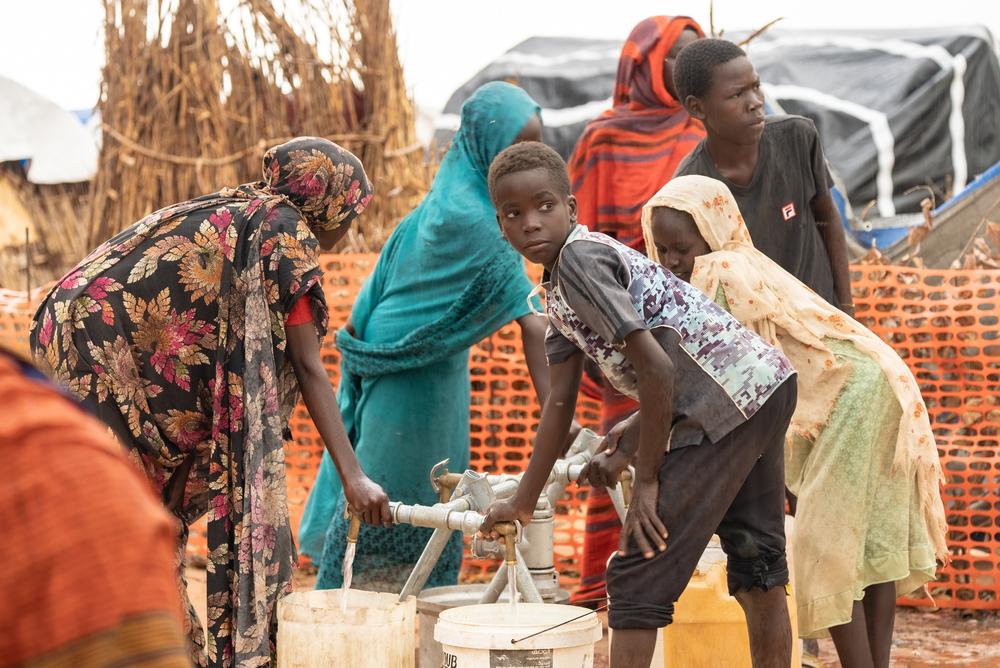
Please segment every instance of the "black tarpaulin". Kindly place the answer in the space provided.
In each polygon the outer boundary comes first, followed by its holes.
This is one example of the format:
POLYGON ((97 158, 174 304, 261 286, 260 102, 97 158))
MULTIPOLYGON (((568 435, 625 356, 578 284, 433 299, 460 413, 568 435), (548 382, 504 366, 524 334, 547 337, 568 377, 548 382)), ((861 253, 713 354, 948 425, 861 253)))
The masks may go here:
MULTIPOLYGON (((747 51, 759 72, 768 98, 776 101, 788 112, 808 116, 817 123, 830 164, 843 179, 854 206, 861 209, 873 201, 880 216, 918 210, 926 191, 908 193, 913 187, 931 185, 941 191, 958 190, 1000 158, 1000 71, 995 42, 986 29, 973 27, 906 30, 824 31, 769 31, 752 42, 747 51)), ((587 121, 609 107, 621 41, 537 37, 524 41, 489 65, 453 94, 437 124, 436 141, 447 141, 457 125, 461 103, 479 86, 491 80, 506 80, 520 85, 542 105, 546 141, 568 158, 587 121)))

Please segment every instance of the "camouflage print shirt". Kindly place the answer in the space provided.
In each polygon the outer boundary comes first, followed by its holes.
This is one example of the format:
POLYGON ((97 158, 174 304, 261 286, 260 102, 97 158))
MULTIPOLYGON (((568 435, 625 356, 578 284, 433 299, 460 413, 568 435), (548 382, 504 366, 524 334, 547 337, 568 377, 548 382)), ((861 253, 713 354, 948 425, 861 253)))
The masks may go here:
POLYGON ((701 293, 643 255, 602 234, 577 226, 568 238, 546 283, 546 312, 550 323, 545 347, 550 364, 561 362, 578 349, 597 363, 610 383, 620 392, 638 400, 636 373, 623 354, 625 336, 639 330, 650 330, 674 363, 672 449, 699 443, 706 435, 713 443, 753 416, 779 385, 796 372, 786 358, 701 293))

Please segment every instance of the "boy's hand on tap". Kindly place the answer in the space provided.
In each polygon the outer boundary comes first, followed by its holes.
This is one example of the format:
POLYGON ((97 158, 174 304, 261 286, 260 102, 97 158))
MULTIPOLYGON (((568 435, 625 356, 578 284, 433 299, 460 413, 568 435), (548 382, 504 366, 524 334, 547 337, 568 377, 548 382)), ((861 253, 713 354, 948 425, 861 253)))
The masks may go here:
POLYGON ((486 512, 478 533, 481 538, 492 540, 502 540, 502 536, 493 529, 497 522, 508 522, 519 521, 523 527, 531 522, 533 511, 520 508, 511 500, 495 500, 489 507, 486 512))
POLYGON ((381 525, 388 528, 392 525, 392 518, 389 508, 389 500, 387 495, 381 487, 366 476, 362 474, 349 482, 345 487, 345 495, 349 506, 352 510, 363 522, 373 525, 381 525))
POLYGON ((589 484, 595 487, 613 487, 617 484, 620 473, 630 464, 633 453, 622 447, 622 438, 633 422, 630 420, 623 420, 617 424, 606 434, 602 443, 604 449, 594 455, 590 461, 583 468, 577 480, 578 484, 589 484))

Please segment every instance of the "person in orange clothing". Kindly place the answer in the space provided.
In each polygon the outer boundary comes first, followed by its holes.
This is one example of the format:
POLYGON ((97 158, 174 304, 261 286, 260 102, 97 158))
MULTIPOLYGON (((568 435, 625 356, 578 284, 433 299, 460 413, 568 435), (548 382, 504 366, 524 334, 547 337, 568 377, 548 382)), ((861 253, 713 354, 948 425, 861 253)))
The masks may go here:
MULTIPOLYGON (((688 17, 651 16, 636 25, 622 49, 613 94, 613 107, 588 124, 576 146, 568 166, 572 189, 578 204, 578 221, 592 231, 603 233, 640 252, 645 252, 640 217, 643 205, 673 176, 675 169, 706 134, 702 122, 689 115, 675 93, 672 68, 678 53, 688 44, 704 36, 701 26, 688 17)), ((583 567, 580 588, 573 595, 573 603, 592 604, 604 598, 605 562, 617 546, 621 523, 605 489, 593 488, 588 498, 583 567)), ((606 432, 637 409, 638 405, 606 384, 600 388, 589 369, 583 385, 585 394, 602 400, 602 431, 606 432)))
POLYGON ((175 569, 175 523, 136 468, 130 464, 105 427, 47 381, 37 370, 0 350, 0 490, 0 526, 4 527, 0 551, 0 666, 71 666, 75 668, 122 666, 153 668, 178 668, 191 666, 175 569))

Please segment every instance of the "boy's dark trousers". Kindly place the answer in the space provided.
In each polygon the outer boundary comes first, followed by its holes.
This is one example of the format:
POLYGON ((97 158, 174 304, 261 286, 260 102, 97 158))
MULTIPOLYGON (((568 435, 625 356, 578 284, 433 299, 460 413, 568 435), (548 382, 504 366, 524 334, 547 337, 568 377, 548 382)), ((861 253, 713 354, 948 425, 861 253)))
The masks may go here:
POLYGON ((615 629, 658 629, 672 623, 674 605, 688 583, 712 535, 718 534, 728 558, 728 581, 731 594, 742 589, 784 587, 789 577, 785 553, 784 517, 785 499, 784 462, 785 435, 796 405, 797 387, 795 375, 776 389, 761 408, 751 418, 715 443, 704 439, 700 444, 669 451, 663 457, 659 474, 658 514, 668 530, 667 549, 647 560, 632 542, 626 556, 614 556, 608 566, 609 626, 615 629))

